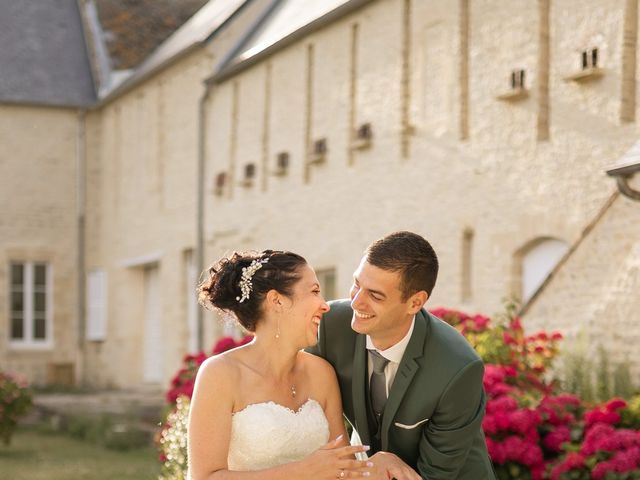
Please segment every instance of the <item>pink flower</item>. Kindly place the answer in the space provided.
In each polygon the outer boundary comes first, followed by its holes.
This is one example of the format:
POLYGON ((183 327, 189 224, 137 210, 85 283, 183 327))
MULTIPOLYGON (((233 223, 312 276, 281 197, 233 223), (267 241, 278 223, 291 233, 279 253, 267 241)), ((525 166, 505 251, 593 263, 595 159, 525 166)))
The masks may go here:
POLYGON ((604 409, 608 412, 614 412, 627 406, 627 404, 624 400, 617 398, 615 398, 610 400, 605 404, 604 409))
POLYGON ((216 343, 211 354, 215 355, 226 351, 236 347, 237 345, 234 339, 230 337, 223 337, 216 343))
POLYGON ((527 466, 531 468, 543 463, 543 454, 540 448, 537 444, 532 444, 526 445, 525 443, 526 447, 520 457, 520 462, 527 466))
POLYGON ((513 398, 509 396, 503 396, 498 398, 487 401, 486 412, 489 413, 504 413, 516 410, 518 407, 517 401, 513 398))
POLYGON ((593 480, 601 480, 610 472, 616 472, 612 463, 608 461, 598 463, 591 472, 591 476, 593 480))
POLYGON ((499 464, 504 464, 507 460, 506 451, 502 448, 500 443, 487 438, 486 440, 488 452, 491 459, 494 463, 499 464))
POLYGON ((489 327, 490 322, 490 318, 480 315, 475 315, 472 320, 475 324, 476 329, 479 330, 483 330, 489 327))
POLYGON ((571 438, 570 430, 567 426, 561 425, 554 429, 549 434, 544 437, 543 444, 547 449, 553 451, 558 452, 562 451, 562 443, 570 442, 571 438))
POLYGON ((600 423, 604 423, 614 425, 619 422, 621 418, 619 414, 615 412, 611 412, 605 411, 599 409, 595 409, 588 412, 584 414, 585 423, 585 427, 588 428, 593 425, 600 423))
POLYGON ((516 317, 515 317, 511 320, 510 324, 510 328, 514 330, 522 330, 522 326, 520 318, 516 317))
POLYGON ((542 419, 536 410, 522 409, 511 413, 509 417, 511 430, 523 434, 527 433, 530 429, 535 429, 542 419))
POLYGON ((564 405, 572 405, 579 406, 582 404, 581 403, 580 399, 576 396, 571 394, 566 393, 562 393, 554 398, 560 403, 564 405))
POLYGON ((571 470, 582 469, 585 465, 585 457, 578 453, 570 452, 563 461, 554 467, 551 472, 551 480, 559 480, 562 474, 571 470))

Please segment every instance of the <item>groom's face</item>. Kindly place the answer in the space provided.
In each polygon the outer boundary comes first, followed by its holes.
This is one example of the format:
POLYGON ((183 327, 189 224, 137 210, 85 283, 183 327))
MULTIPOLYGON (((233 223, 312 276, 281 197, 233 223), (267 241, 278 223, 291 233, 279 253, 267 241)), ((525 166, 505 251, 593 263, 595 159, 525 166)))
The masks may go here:
POLYGON ((400 288, 401 282, 401 273, 385 270, 368 263, 364 256, 354 274, 354 278, 350 293, 353 315, 351 325, 353 330, 359 333, 369 335, 377 349, 383 350, 393 345, 402 339, 406 333, 415 313, 410 299, 403 300, 400 288))

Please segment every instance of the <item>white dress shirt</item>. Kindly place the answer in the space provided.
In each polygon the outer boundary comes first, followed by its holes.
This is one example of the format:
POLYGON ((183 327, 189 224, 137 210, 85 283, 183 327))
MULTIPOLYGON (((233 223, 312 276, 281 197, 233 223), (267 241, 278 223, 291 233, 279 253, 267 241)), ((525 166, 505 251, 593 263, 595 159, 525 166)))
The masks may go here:
MULTIPOLYGON (((385 367, 386 387, 387 399, 400 363, 410 339, 415 325, 415 315, 407 333, 399 342, 385 350, 381 351, 375 347, 369 335, 366 336, 366 346, 367 350, 373 350, 377 351, 385 358, 389 361, 385 367)), ((370 382, 373 370, 373 363, 371 359, 371 355, 368 354, 368 377, 370 382)))

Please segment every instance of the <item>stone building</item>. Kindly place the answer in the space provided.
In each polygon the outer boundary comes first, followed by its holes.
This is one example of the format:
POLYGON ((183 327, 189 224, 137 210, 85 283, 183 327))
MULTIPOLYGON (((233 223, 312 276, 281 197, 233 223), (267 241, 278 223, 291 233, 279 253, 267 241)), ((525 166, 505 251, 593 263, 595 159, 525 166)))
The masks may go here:
MULTIPOLYGON (((640 204, 632 193, 638 189, 637 0, 512 0, 421 1, 417 0, 211 0, 137 67, 128 78, 73 112, 66 134, 72 147, 59 146, 63 121, 48 118, 49 109, 13 105, 0 95, 1 146, 12 145, 0 158, 5 204, 15 205, 1 217, 0 303, 33 287, 14 288, 13 264, 48 264, 51 329, 55 334, 45 350, 17 347, 9 330, 17 312, 33 309, 31 305, 0 311, 0 362, 45 383, 47 369, 69 364, 77 383, 127 388, 167 383, 184 352, 210 346, 223 327, 195 307, 193 291, 199 273, 208 262, 233 249, 289 248, 302 254, 316 267, 328 297, 346 296, 359 255, 369 242, 397 228, 415 231, 430 239, 441 259, 441 273, 430 304, 492 314, 501 311, 506 297, 520 299, 526 329, 548 328, 566 333, 565 348, 608 349, 613 362, 630 360, 640 372, 634 352, 640 338, 640 204), (75 167, 33 176, 37 147, 75 167), (48 120, 39 130, 56 148, 34 141, 27 126, 48 120), (58 202, 45 214, 39 201, 58 202), (616 179, 628 188, 620 195, 616 179), (28 220, 41 215, 51 222, 28 220), (49 247, 51 257, 37 253, 49 247)), ((95 42, 89 42, 90 59, 96 60, 95 42)))

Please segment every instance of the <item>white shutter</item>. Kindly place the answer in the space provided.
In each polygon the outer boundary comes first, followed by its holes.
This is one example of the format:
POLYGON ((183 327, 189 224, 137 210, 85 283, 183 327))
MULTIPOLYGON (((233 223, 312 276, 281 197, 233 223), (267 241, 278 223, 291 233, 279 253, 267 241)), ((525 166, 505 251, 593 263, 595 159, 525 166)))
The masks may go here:
POLYGON ((106 326, 107 317, 106 313, 107 303, 107 290, 106 272, 102 270, 96 270, 88 273, 87 280, 86 328, 86 339, 92 341, 102 341, 106 340, 106 326))

